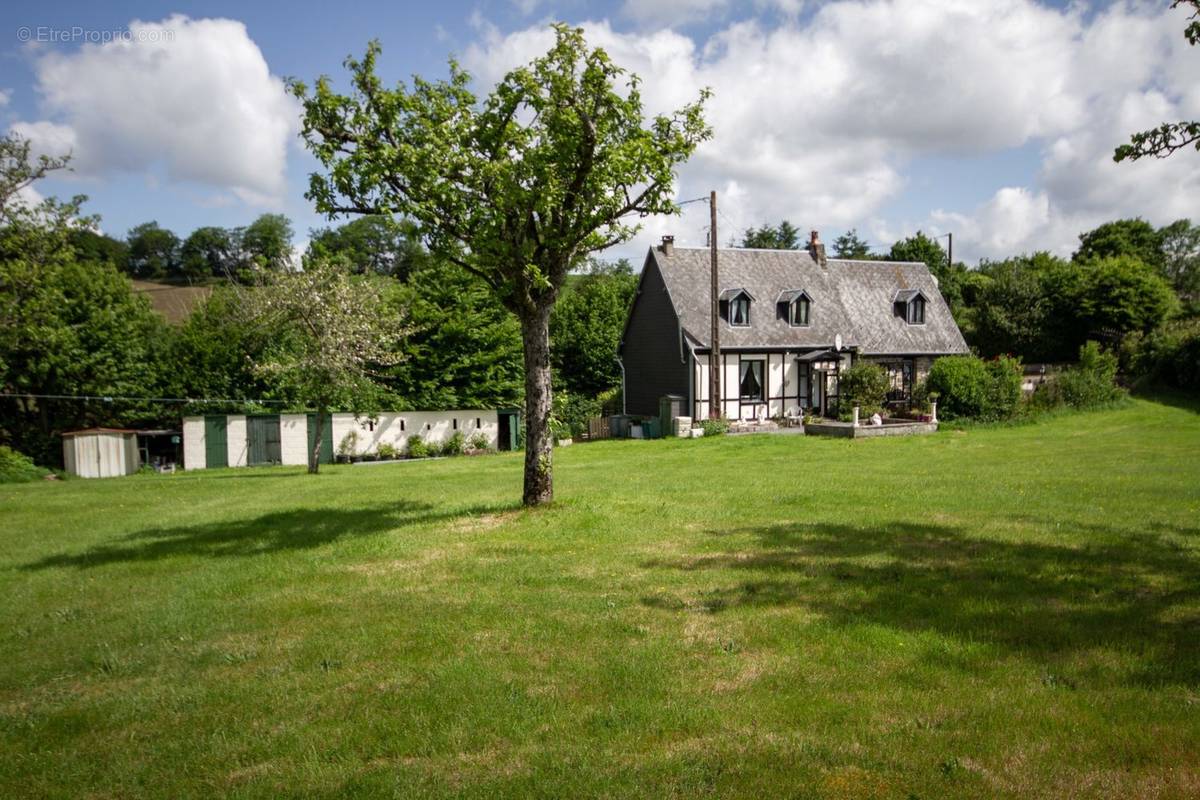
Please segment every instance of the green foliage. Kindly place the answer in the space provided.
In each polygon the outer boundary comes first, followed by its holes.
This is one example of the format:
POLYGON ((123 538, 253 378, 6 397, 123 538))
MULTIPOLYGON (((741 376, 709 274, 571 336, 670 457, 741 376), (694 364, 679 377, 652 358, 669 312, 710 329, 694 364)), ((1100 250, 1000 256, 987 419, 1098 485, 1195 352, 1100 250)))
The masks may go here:
POLYGON ((462 431, 455 431, 441 446, 440 451, 442 456, 456 456, 463 455, 466 450, 466 437, 462 431))
POLYGON ((430 259, 415 262, 407 281, 394 283, 383 293, 390 314, 407 311, 411 333, 394 344, 401 361, 387 370, 386 385, 403 407, 422 409, 493 408, 519 405, 523 392, 523 369, 519 323, 496 302, 484 281, 455 265, 430 259))
POLYGON ((489 437, 481 432, 473 434, 468 440, 467 446, 470 451, 475 452, 486 452, 492 449, 491 443, 489 437))
POLYGON ((555 438, 562 439, 576 437, 580 437, 587 432, 589 419, 603 415, 602 403, 599 399, 563 390, 555 393, 553 400, 554 406, 554 415, 551 421, 551 425, 555 438))
POLYGON ((120 240, 86 227, 74 227, 69 232, 68 237, 78 260, 82 262, 110 264, 120 272, 128 272, 129 245, 120 240))
POLYGON ((224 228, 210 226, 199 228, 192 232, 182 244, 180 252, 180 268, 183 275, 192 280, 200 280, 213 277, 234 277, 237 273, 237 245, 229 231, 224 228))
POLYGON ((1089 341, 1080 348, 1078 363, 1067 369, 1047 385, 1056 387, 1065 405, 1077 408, 1095 408, 1112 402, 1124 395, 1116 383, 1117 357, 1111 353, 1103 351, 1097 342, 1089 341))
POLYGON ((290 269, 292 265, 292 241, 294 234, 290 220, 283 214, 263 214, 240 232, 240 244, 245 268, 280 272, 290 269))
POLYGON ((1158 270, 1162 265, 1162 235, 1151 224, 1140 218, 1110 221, 1079 235, 1080 245, 1071 260, 1082 263, 1110 258, 1125 257, 1136 259, 1158 270))
POLYGON ((592 271, 569 283, 555 306, 550 325, 552 363, 556 378, 566 390, 574 394, 593 396, 620 384, 620 372, 617 360, 617 350, 638 280, 629 263, 623 260, 613 265, 594 264, 592 271))
POLYGON ((398 457, 398 450, 392 443, 384 442, 378 445, 376 449, 377 455, 382 459, 394 459, 398 457))
POLYGON ((1177 307, 1177 300, 1169 285, 1150 267, 1140 260, 1127 256, 1116 256, 1088 262, 1082 270, 1072 304, 1076 310, 1081 330, 1087 337, 1104 339, 1116 345, 1128 333, 1136 331, 1148 332, 1164 322, 1177 307))
POLYGON ((1172 286, 1181 300, 1191 305, 1194 310, 1200 303, 1200 225, 1192 224, 1188 219, 1180 219, 1160 229, 1162 257, 1162 275, 1172 286))
POLYGON ((1153 385, 1163 385, 1188 391, 1200 391, 1200 318, 1170 324, 1129 342, 1128 358, 1130 371, 1140 384, 1153 385))
POLYGON ((782 220, 776 227, 765 223, 760 229, 750 228, 744 232, 741 247, 747 248, 792 250, 800 248, 800 236, 799 229, 787 220, 782 220))
POLYGON ((843 406, 848 409, 857 403, 860 407, 860 413, 866 416, 882 411, 889 388, 889 382, 886 370, 877 364, 864 361, 859 361, 840 374, 839 389, 843 406))
POLYGON ((354 272, 366 272, 393 277, 406 282, 414 272, 425 266, 429 259, 419 240, 419 233, 412 222, 397 220, 390 216, 370 215, 354 219, 339 227, 320 229, 312 232, 309 248, 310 256, 340 256, 346 259, 354 272))
POLYGON ((942 357, 934 361, 926 382, 926 392, 931 395, 936 392, 938 396, 938 414, 948 419, 962 418, 989 421, 1008 419, 1015 414, 1020 404, 1022 374, 1019 360, 1003 357, 986 361, 975 356, 962 355, 942 357))
POLYGON ((130 230, 127 236, 128 252, 128 268, 131 275, 140 278, 164 278, 174 273, 179 269, 180 239, 171 231, 160 227, 157 222, 150 221, 137 226, 130 230))
POLYGON ((43 479, 50 471, 35 465, 30 458, 4 445, 0 445, 0 484, 32 482, 43 479))
POLYGON ((425 458, 431 456, 431 448, 420 435, 412 435, 407 439, 406 449, 407 455, 411 458, 425 458))
POLYGON ((859 236, 856 229, 852 228, 833 240, 833 257, 841 259, 853 259, 860 260, 872 258, 870 244, 859 236))
POLYGON ((698 424, 704 433, 704 437, 721 436, 725 435, 728 431, 730 426, 730 422, 727 418, 722 417, 714 419, 706 419, 700 420, 698 424))

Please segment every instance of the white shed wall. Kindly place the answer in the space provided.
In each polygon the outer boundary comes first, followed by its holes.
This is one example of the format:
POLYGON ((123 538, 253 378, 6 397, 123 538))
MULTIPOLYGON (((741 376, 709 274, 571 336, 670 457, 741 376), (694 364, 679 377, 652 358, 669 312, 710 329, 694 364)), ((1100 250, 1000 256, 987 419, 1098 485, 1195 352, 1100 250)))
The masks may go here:
POLYGON ((137 447, 136 434, 106 433, 91 433, 63 437, 64 461, 70 471, 83 478, 96 478, 117 477, 136 473, 140 465, 140 458, 137 447))
POLYGON ((247 423, 245 415, 229 415, 227 419, 227 451, 228 467, 243 467, 247 465, 247 423))
POLYGON ((484 433, 491 448, 498 447, 499 428, 497 411, 493 410, 453 410, 436 412, 424 411, 381 413, 373 418, 345 413, 333 414, 333 439, 335 454, 341 454, 346 437, 353 431, 357 431, 357 442, 353 455, 363 455, 377 452, 378 446, 383 443, 391 444, 401 453, 405 452, 410 437, 414 434, 431 443, 444 443, 458 430, 468 439, 478 433, 484 433))
POLYGON ((280 418, 281 460, 284 465, 308 465, 308 439, 307 414, 282 414, 280 418))
POLYGON ((182 426, 183 436, 184 469, 202 469, 206 467, 205 430, 205 424, 204 417, 184 417, 182 426))

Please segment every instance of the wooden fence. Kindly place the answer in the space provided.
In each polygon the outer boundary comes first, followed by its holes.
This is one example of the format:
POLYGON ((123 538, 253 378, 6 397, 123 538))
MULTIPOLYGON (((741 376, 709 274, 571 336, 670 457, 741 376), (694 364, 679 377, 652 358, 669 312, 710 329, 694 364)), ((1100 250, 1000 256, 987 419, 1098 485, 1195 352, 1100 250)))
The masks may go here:
POLYGON ((611 438, 611 422, 609 417, 597 417, 588 419, 588 440, 594 440, 611 438))

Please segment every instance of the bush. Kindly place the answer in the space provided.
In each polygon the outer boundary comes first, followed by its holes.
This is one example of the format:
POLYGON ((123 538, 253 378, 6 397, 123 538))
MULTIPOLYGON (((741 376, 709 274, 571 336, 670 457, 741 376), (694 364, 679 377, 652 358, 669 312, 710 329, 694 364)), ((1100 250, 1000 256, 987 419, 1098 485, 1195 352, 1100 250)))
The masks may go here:
POLYGON ((392 444, 387 442, 378 444, 377 451, 378 456, 383 459, 395 459, 398 455, 397 448, 392 444))
POLYGON ((1192 320, 1165 326, 1132 343, 1129 355, 1129 368, 1131 374, 1139 384, 1160 384, 1188 391, 1200 391, 1200 320, 1192 320))
POLYGON ((466 447, 466 440, 462 431, 455 431, 442 445, 440 449, 440 454, 444 456, 458 456, 464 454, 466 447))
POLYGON ((468 449, 475 452, 485 452, 491 449, 489 437, 485 434, 480 432, 472 435, 468 441, 468 449))
POLYGON ((1079 349, 1079 363, 1066 369, 1053 379, 1042 384, 1034 396, 1034 405, 1039 408, 1051 408, 1063 405, 1082 409, 1099 407, 1113 402, 1123 396, 1123 392, 1116 384, 1118 361, 1114 354, 1103 351, 1095 341, 1089 341, 1079 349))
POLYGON ((703 431, 705 437, 718 436, 726 434, 730 428, 730 423, 728 419, 722 417, 715 419, 705 419, 699 421, 699 425, 703 431))
POLYGON ((554 409, 551 421, 551 431, 554 439, 580 438, 588 431, 588 419, 603 416, 603 404, 600 398, 593 398, 559 389, 554 393, 553 402, 554 409))
POLYGON ((0 483, 21 483, 41 480, 49 471, 35 465, 30 458, 6 446, 0 446, 0 483))
POLYGON ((860 414, 865 417, 882 411, 890 385, 887 373, 880 365, 868 362, 858 362, 841 374, 839 386, 842 403, 849 410, 856 402, 860 407, 860 414))
POLYGON ((411 458, 424 458, 428 457, 432 454, 430 446, 423 439, 420 435, 414 435, 408 438, 407 447, 407 455, 411 458))
POLYGON ((934 362, 927 379, 925 388, 928 395, 938 393, 939 415, 948 419, 963 418, 989 421, 1011 418, 1020 404, 1022 375, 1019 361, 1006 356, 986 362, 974 355, 941 357, 934 362))

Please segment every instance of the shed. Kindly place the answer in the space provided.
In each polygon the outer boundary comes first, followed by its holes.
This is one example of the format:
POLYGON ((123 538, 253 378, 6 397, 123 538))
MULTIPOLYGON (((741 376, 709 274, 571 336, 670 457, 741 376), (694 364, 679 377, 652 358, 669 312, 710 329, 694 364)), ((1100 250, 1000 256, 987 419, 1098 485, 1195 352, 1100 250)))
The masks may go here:
POLYGON ((93 428, 63 433, 64 466, 69 473, 85 478, 119 477, 137 472, 140 466, 137 436, 136 430, 106 428, 93 428))

